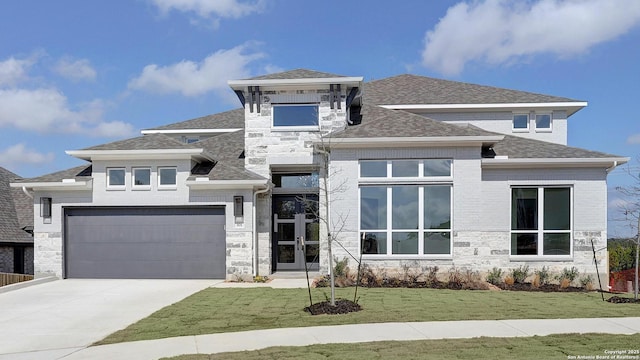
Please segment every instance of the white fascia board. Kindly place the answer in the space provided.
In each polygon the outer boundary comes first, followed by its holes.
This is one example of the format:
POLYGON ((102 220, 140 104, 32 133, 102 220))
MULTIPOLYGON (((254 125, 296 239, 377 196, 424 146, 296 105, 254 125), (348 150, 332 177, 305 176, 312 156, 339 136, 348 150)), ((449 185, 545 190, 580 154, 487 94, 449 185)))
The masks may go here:
POLYGON ((288 86, 311 85, 319 85, 342 84, 349 86, 358 86, 363 82, 363 77, 337 77, 333 78, 311 78, 289 79, 274 79, 252 80, 229 80, 228 85, 235 90, 243 90, 248 86, 262 86, 269 87, 288 86))
POLYGON ((153 134, 207 134, 224 133, 228 133, 243 130, 242 128, 230 128, 226 129, 185 129, 163 130, 143 130, 140 132, 144 135, 153 134))
POLYGON ((621 165, 629 161, 629 157, 612 157, 608 158, 518 158, 496 159, 486 158, 481 160, 482 166, 484 168, 532 168, 539 167, 547 168, 562 167, 566 168, 577 167, 600 167, 607 168, 621 165))
POLYGON ((467 110, 474 109, 478 110, 487 109, 493 110, 498 109, 506 109, 510 110, 525 109, 550 109, 565 108, 570 110, 568 115, 570 115, 587 106, 588 106, 588 102, 551 102, 547 103, 500 103, 478 104, 407 104, 385 105, 378 105, 381 107, 396 110, 450 110, 467 110))
POLYGON ((74 179, 74 182, 67 181, 55 182, 36 182, 14 183, 10 183, 10 187, 15 188, 26 188, 36 190, 70 191, 71 190, 92 190, 92 180, 88 180, 80 181, 74 179))
POLYGON ((193 189, 252 189, 256 187, 264 186, 269 182, 266 180, 221 180, 187 180, 186 183, 187 186, 193 189))
POLYGON ((204 149, 198 148, 193 149, 165 149, 143 150, 72 150, 66 151, 67 154, 84 160, 122 160, 145 159, 189 159, 193 157, 209 160, 213 160, 205 153, 204 149))
POLYGON ((390 137, 368 138, 334 138, 321 140, 314 142, 318 145, 324 145, 328 147, 345 148, 389 147, 406 147, 429 146, 481 146, 486 143, 494 143, 504 139, 504 135, 497 135, 493 136, 455 136, 433 137, 390 137))

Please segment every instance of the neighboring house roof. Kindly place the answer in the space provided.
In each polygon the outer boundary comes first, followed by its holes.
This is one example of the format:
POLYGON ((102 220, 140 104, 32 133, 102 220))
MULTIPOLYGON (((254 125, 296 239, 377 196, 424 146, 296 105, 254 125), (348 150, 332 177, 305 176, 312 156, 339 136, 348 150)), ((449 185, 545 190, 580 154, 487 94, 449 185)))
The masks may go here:
POLYGON ((296 69, 292 70, 249 78, 244 80, 268 80, 291 79, 303 79, 334 78, 345 77, 347 76, 333 74, 329 73, 316 71, 307 69, 296 69))
POLYGON ((242 108, 232 110, 184 121, 148 129, 145 131, 154 130, 175 130, 198 129, 232 129, 245 128, 244 109, 242 108))
POLYGON ((18 178, 19 176, 1 167, 0 168, 0 242, 19 243, 33 243, 33 238, 26 230, 33 231, 33 200, 23 193, 21 189, 15 188, 10 188, 9 184, 18 178))
POLYGON ((475 136, 494 136, 498 134, 483 130, 474 126, 465 126, 455 125, 434 120, 427 117, 399 110, 392 110, 372 105, 363 105, 361 111, 362 120, 359 125, 348 126, 345 130, 332 134, 330 138, 389 138, 396 137, 400 138, 413 137, 442 137, 475 136))
POLYGON ((405 74, 365 83, 363 92, 364 102, 370 104, 385 105, 400 104, 496 104, 519 103, 554 103, 577 102, 578 100, 560 97, 474 84, 438 79, 415 75, 405 74))

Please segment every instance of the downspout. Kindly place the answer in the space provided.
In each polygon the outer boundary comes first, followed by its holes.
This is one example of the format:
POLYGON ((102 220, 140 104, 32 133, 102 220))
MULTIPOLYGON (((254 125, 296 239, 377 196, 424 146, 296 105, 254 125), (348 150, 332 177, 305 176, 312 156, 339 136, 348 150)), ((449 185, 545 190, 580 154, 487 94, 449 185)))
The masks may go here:
POLYGON ((252 246, 253 247, 252 252, 253 276, 259 275, 258 268, 259 259, 258 256, 258 243, 257 228, 258 224, 257 219, 257 211, 256 204, 258 195, 265 193, 271 190, 271 186, 267 185, 265 189, 258 190, 254 192, 252 208, 252 235, 253 239, 252 246))
POLYGON ((618 161, 616 160, 614 161, 612 166, 606 169, 606 173, 608 174, 618 166, 618 161))
POLYGON ((34 198, 33 194, 30 193, 25 186, 22 186, 22 190, 26 196, 27 194, 27 196, 32 199, 34 198))

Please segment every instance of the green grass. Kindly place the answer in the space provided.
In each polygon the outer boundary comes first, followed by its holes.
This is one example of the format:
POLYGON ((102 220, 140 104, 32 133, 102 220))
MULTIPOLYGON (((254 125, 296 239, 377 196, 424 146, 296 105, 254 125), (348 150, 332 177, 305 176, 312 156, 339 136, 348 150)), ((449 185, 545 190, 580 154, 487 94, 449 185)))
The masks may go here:
MULTIPOLYGON (((261 350, 205 355, 186 355, 170 358, 174 360, 219 360, 302 359, 316 360, 337 359, 343 360, 404 359, 440 359, 444 360, 461 359, 503 359, 507 360, 516 359, 520 360, 559 359, 566 360, 570 356, 596 357, 596 355, 607 357, 605 350, 640 350, 640 334, 630 335, 584 334, 569 334, 565 335, 538 336, 525 338, 488 338, 409 341, 396 342, 392 341, 350 344, 326 344, 301 347, 273 347, 261 350)), ((617 357, 611 355, 612 360, 617 357)))
MULTIPOLYGON (((103 339, 98 345, 129 341, 145 340, 179 336, 275 328, 386 322, 506 319, 542 319, 639 316, 640 304, 612 304, 601 300, 600 293, 558 293, 491 291, 465 291, 425 289, 365 289, 359 289, 359 303, 364 307, 362 311, 344 315, 321 315, 313 316, 302 310, 308 303, 307 289, 237 288, 209 288, 195 294, 180 302, 164 308, 144 319, 103 339)), ((315 302, 323 301, 329 293, 329 288, 312 289, 315 302)), ((353 288, 337 289, 337 297, 353 299, 353 288)))

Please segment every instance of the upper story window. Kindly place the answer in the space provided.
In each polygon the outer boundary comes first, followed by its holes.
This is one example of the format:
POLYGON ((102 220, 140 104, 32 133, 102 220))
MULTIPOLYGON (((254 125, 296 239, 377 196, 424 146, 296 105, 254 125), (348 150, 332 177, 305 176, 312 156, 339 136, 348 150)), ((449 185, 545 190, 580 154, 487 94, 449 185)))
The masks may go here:
POLYGON ((529 127, 529 115, 527 114, 514 114, 513 117, 513 130, 516 131, 528 131, 529 127))
POLYGON ((194 143, 200 141, 200 137, 198 136, 183 136, 182 138, 182 142, 189 144, 194 143))
POLYGON ((176 188, 177 182, 177 169, 174 167, 158 167, 158 189, 169 188, 176 188))
POLYGON ((319 109, 317 104, 280 104, 276 105, 273 105, 273 127, 312 127, 316 128, 319 124, 319 109))
POLYGON ((452 159, 427 159, 425 160, 364 160, 360 162, 360 178, 433 178, 452 177, 452 159))
POLYGON ((571 231, 572 218, 571 201, 571 187, 513 187, 512 192, 511 239, 511 256, 570 256, 572 250, 571 231))
POLYGON ((125 189, 125 175, 126 173, 124 168, 107 168, 107 187, 111 189, 125 189))
POLYGON ((132 168, 132 183, 134 189, 150 189, 151 183, 151 168, 132 168))
POLYGON ((551 131, 552 129, 552 118, 551 114, 536 114, 535 118, 536 130, 537 131, 551 131))

